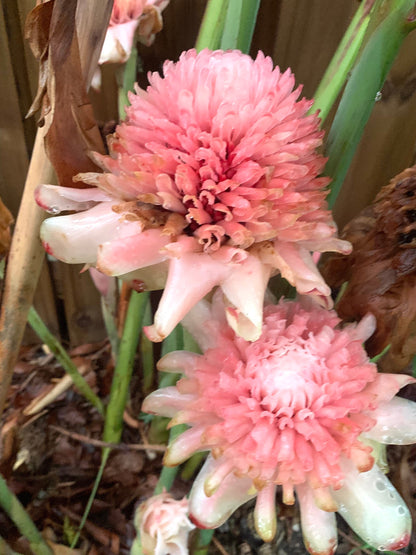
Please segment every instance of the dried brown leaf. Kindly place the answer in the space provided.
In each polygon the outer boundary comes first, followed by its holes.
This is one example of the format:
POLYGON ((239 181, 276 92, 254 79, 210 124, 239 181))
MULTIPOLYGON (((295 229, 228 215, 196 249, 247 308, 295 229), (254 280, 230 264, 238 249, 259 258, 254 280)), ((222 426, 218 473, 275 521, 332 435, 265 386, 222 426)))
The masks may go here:
POLYGON ((10 212, 0 199, 0 257, 4 255, 8 252, 10 246, 11 238, 11 234, 10 227, 13 222, 13 218, 10 212))
POLYGON ((370 357, 379 354, 387 345, 391 344, 390 349, 378 364, 385 370, 399 372, 407 366, 416 352, 416 167, 411 167, 398 175, 382 189, 372 205, 367 208, 344 228, 342 236, 353 244, 353 253, 349 256, 334 255, 327 260, 322 269, 323 276, 329 285, 335 289, 339 288, 345 282, 349 283, 336 308, 342 318, 348 320, 358 320, 370 311, 377 318, 377 330, 366 344, 370 357))
POLYGON ((86 78, 91 72, 91 68, 96 62, 96 50, 104 39, 112 2, 108 0, 105 2, 96 0, 88 2, 88 9, 97 12, 96 24, 91 18, 91 28, 83 30, 96 38, 92 43, 84 37, 79 37, 77 30, 77 20, 78 0, 52 0, 37 6, 28 16, 25 31, 33 52, 39 60, 40 66, 38 91, 28 116, 41 108, 40 125, 48 124, 45 139, 45 148, 57 175, 60 186, 85 186, 81 183, 74 184, 73 177, 80 172, 97 171, 98 169, 89 156, 89 150, 104 153, 105 149, 88 97, 86 78), (79 56, 81 47, 84 59, 79 56), (89 43, 89 49, 84 46, 89 43), (48 113, 50 118, 45 119, 48 113))

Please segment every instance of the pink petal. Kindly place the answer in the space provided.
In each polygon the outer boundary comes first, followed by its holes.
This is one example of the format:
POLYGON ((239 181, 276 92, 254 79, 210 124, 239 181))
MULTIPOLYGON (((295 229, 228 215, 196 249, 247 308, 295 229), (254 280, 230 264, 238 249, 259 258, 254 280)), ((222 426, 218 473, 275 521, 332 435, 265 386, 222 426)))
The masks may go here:
POLYGON ((311 253, 307 250, 295 244, 281 242, 276 240, 274 243, 274 254, 265 260, 278 269, 283 277, 292 285, 296 288, 299 294, 309 294, 315 297, 325 308, 332 308, 332 301, 330 298, 331 290, 326 284, 313 261, 311 253))
POLYGON ((229 325, 235 330, 237 334, 249 341, 255 341, 260 337, 262 328, 263 306, 264 296, 271 270, 270 266, 265 265, 255 256, 249 255, 246 260, 234 267, 232 271, 221 283, 221 288, 228 300, 235 309, 227 309, 226 314, 229 325))
POLYGON ((175 466, 185 461, 193 454, 199 450, 206 450, 207 448, 202 441, 203 427, 195 427, 187 430, 181 434, 169 444, 163 461, 166 466, 175 466))
POLYGON ((164 235, 160 229, 148 229, 138 234, 106 242, 101 245, 98 252, 97 267, 105 274, 118 276, 133 271, 140 268, 156 264, 166 260, 167 254, 162 249, 171 242, 170 236, 164 235))
POLYGON ((231 265, 216 261, 210 255, 195 253, 188 253, 179 258, 174 258, 170 260, 169 272, 165 290, 154 318, 154 325, 143 328, 146 334, 152 341, 162 341, 174 328, 191 308, 227 276, 232 269, 231 265))

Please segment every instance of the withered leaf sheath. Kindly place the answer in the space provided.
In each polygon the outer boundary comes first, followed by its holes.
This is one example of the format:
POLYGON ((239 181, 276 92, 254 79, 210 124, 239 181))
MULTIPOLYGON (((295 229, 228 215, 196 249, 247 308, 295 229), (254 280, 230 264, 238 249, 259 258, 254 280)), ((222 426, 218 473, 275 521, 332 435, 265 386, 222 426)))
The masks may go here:
POLYGON ((379 363, 382 369, 399 372, 407 366, 416 352, 416 165, 395 176, 380 192, 373 203, 363 211, 344 228, 342 236, 353 244, 353 251, 350 256, 334 255, 327 260, 322 270, 323 275, 329 285, 335 290, 348 280, 347 287, 336 308, 342 319, 355 320, 370 312, 374 314, 377 320, 377 330, 367 342, 367 348, 370 356, 375 356, 391 343, 390 349, 379 363))

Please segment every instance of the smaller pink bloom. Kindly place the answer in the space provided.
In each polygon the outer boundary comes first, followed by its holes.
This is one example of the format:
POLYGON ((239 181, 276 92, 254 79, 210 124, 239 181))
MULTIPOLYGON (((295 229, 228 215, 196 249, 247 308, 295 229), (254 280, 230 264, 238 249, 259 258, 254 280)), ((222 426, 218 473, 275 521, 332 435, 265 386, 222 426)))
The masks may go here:
MULTIPOLYGON (((170 494, 163 493, 152 497, 140 505, 136 512, 135 519, 135 526, 138 533, 138 537, 135 543, 141 546, 141 550, 136 551, 147 555, 188 555, 188 536, 190 531, 196 527, 188 519, 188 502, 186 498, 179 501, 172 498, 170 494)), ((132 552, 135 553, 133 545, 132 552)))
POLYGON ((300 505, 302 529, 307 550, 314 555, 329 555, 335 552, 337 541, 335 510, 339 513, 365 542, 381 550, 397 549, 408 544, 412 519, 404 502, 381 470, 374 463, 371 442, 407 444, 416 442, 416 404, 394 396, 399 389, 414 380, 406 375, 380 374, 368 358, 362 344, 374 332, 375 320, 369 314, 357 325, 340 326, 340 320, 334 311, 289 301, 265 307, 262 334, 258 340, 251 343, 237 336, 226 324, 217 296, 212 307, 206 302, 199 303, 184 320, 184 324, 199 342, 203 353, 173 352, 163 357, 158 366, 161 371, 181 372, 185 375, 175 386, 155 391, 144 400, 143 410, 172 418, 171 425, 186 423, 190 427, 169 445, 165 458, 166 465, 180 464, 196 451, 208 451, 209 455, 192 488, 190 496, 190 517, 199 527, 214 528, 222 524, 237 507, 253 497, 257 497, 254 515, 257 531, 266 542, 272 540, 276 529, 275 498, 277 485, 282 487, 284 504, 294 504, 296 494, 300 505))
POLYGON ((170 0, 114 0, 114 3, 109 25, 104 42, 99 61, 99 64, 110 63, 125 63, 130 56, 136 32, 139 40, 148 46, 153 42, 155 34, 162 29, 163 24, 162 21, 161 13, 170 0))

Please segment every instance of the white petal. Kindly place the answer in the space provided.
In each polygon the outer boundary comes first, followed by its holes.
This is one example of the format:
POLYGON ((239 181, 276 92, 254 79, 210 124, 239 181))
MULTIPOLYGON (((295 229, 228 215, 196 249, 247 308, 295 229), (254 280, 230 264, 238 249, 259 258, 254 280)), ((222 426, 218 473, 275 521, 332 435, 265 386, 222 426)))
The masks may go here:
POLYGON ((216 528, 226 521, 229 516, 240 506, 247 501, 253 498, 257 494, 253 493, 252 482, 249 478, 241 478, 237 477, 232 473, 227 476, 213 495, 209 497, 204 493, 204 483, 217 466, 223 464, 221 458, 216 460, 210 455, 195 480, 190 494, 189 503, 189 512, 191 520, 200 528, 216 528))
POLYGON ((416 443, 416 403, 406 399, 398 397, 394 397, 391 401, 380 404, 378 408, 368 413, 373 418, 377 420, 376 425, 370 430, 363 435, 370 439, 378 441, 381 443, 399 445, 406 445, 416 443))
POLYGON ((181 410, 189 405, 190 402, 194 401, 194 395, 190 394, 180 394, 175 386, 167 386, 169 387, 162 388, 153 392, 144 399, 142 406, 142 410, 148 413, 155 414, 167 417, 172 418, 181 410))
POLYGON ((296 486, 296 491, 300 506, 302 532, 305 545, 310 553, 314 555, 331 555, 335 552, 337 545, 337 530, 335 514, 332 512, 327 512, 318 508, 315 502, 313 493, 310 487, 306 484, 301 484, 296 486))
POLYGON ((258 492, 257 497, 254 514, 255 527, 257 532, 262 539, 267 542, 272 541, 275 536, 277 528, 276 511, 276 501, 275 499, 276 487, 273 483, 273 485, 265 487, 258 492))
POLYGON ((379 550, 394 550, 406 546, 410 538, 411 526, 411 517, 404 501, 387 478, 375 464, 369 472, 359 473, 351 461, 344 460, 341 465, 345 476, 344 486, 339 490, 333 492, 333 496, 340 506, 338 511, 351 527, 366 543, 379 550))
POLYGON ((157 364, 157 368, 159 371, 175 373, 183 373, 187 375, 191 375, 195 366, 202 357, 202 355, 186 351, 172 351, 161 358, 157 364))
POLYGON ((205 300, 201 300, 192 307, 184 317, 181 322, 185 328, 194 338, 196 340, 202 351, 204 351, 215 346, 216 344, 217 335, 212 328, 211 322, 213 317, 211 304, 205 300))
POLYGON ((73 188, 45 184, 38 187, 35 191, 35 199, 38 205, 45 210, 53 214, 57 214, 63 211, 82 211, 94 207, 98 202, 111 201, 118 202, 96 187, 87 189, 73 188))
POLYGON ((245 260, 238 264, 235 264, 230 274, 221 283, 221 288, 229 301, 235 309, 227 309, 226 314, 228 322, 234 331, 248 341, 255 341, 260 337, 262 326, 264 296, 271 271, 271 267, 262 263, 256 256, 250 255, 245 260))
POLYGON ((137 234, 141 232, 141 224, 136 221, 128 221, 112 210, 113 202, 103 202, 84 212, 47 219, 42 224, 40 234, 44 246, 48 253, 67 263, 84 263, 95 264, 99 245, 114 238, 137 234))

